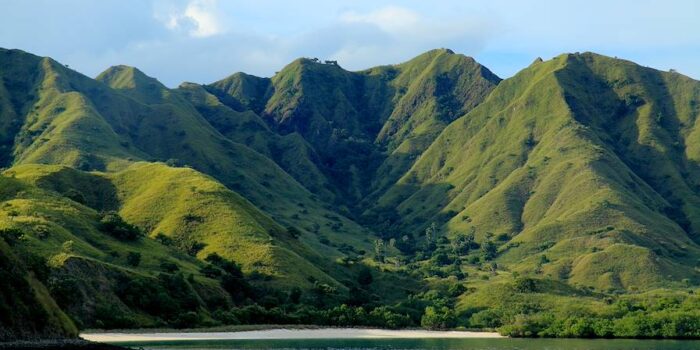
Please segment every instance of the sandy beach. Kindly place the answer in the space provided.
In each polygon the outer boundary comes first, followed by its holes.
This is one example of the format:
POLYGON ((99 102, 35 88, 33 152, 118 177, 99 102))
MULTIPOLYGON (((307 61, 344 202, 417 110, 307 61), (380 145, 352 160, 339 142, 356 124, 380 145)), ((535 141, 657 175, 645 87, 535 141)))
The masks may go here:
POLYGON ((282 339, 354 339, 399 338, 502 338, 498 333, 488 332, 452 331, 402 330, 364 329, 348 328, 327 328, 323 329, 277 329, 233 332, 215 332, 151 333, 89 333, 81 334, 82 338, 92 341, 113 343, 118 342, 145 341, 203 340, 229 340, 282 339))

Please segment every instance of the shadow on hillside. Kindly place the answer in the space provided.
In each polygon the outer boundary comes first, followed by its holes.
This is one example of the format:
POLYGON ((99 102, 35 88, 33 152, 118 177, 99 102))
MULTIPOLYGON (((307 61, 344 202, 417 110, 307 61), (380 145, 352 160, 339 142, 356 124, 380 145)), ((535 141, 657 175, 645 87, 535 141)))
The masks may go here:
MULTIPOLYGON (((610 81, 596 73, 587 64, 578 64, 576 68, 582 70, 582 74, 564 81, 570 84, 575 84, 574 89, 586 92, 588 101, 572 96, 567 96, 567 102, 570 106, 576 119, 583 124, 590 126, 602 141, 608 144, 615 154, 629 169, 667 202, 667 206, 658 209, 646 202, 651 211, 657 211, 677 224, 696 243, 700 242, 700 213, 696 208, 700 207, 699 186, 694 183, 693 178, 700 176, 700 168, 697 162, 689 159, 685 152, 686 146, 682 131, 683 125, 679 119, 668 87, 661 72, 638 66, 634 66, 629 74, 633 80, 619 81, 610 81), (614 87, 621 89, 629 86, 639 86, 641 90, 639 94, 629 93, 621 97, 614 87), (665 150, 653 147, 648 141, 651 135, 665 150), (645 136, 640 130, 640 125, 645 123, 650 130, 645 136), (641 107, 650 106, 649 116, 640 114, 641 107), (592 81, 587 77, 593 77, 592 81)), ((631 191, 638 193, 638 189, 632 186, 631 191)))

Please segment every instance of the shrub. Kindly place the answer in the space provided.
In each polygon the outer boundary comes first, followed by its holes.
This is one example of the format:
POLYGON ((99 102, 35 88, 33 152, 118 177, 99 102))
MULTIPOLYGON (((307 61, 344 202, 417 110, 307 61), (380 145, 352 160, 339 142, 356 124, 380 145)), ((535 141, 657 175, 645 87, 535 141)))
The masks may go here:
POLYGON ((222 271, 214 266, 210 264, 208 264, 201 268, 200 271, 203 275, 209 278, 217 278, 221 276, 222 275, 222 271))
POLYGON ((456 317, 453 311, 446 307, 438 308, 431 306, 425 307, 425 311, 421 319, 421 326, 428 329, 445 329, 454 327, 456 323, 456 317))
POLYGON ((63 195, 68 198, 80 204, 86 204, 87 201, 84 195, 80 192, 74 189, 70 189, 63 194, 63 195))
POLYGON ((402 314, 397 313, 385 306, 374 308, 369 314, 370 320, 373 324, 369 324, 372 326, 376 326, 386 328, 395 329, 402 328, 410 326, 412 322, 409 316, 402 314))
POLYGON ((431 259, 433 264, 437 265, 438 266, 445 266, 450 264, 453 262, 445 252, 439 252, 435 254, 434 254, 431 259))
POLYGON ((496 328, 502 326, 501 315, 496 310, 492 309, 487 309, 478 312, 472 315, 470 319, 470 324, 472 327, 483 328, 496 328))
POLYGON ((162 233, 159 233, 153 238, 157 241, 164 245, 168 245, 168 246, 173 244, 173 239, 161 232, 162 233))
POLYGON ((12 246, 13 245, 21 239, 24 234, 21 230, 13 228, 8 228, 6 229, 1 229, 0 232, 0 238, 4 239, 8 244, 8 245, 12 246))
POLYGON ((175 264, 171 262, 163 261, 165 262, 161 262, 160 266, 162 270, 168 273, 173 273, 179 270, 179 267, 175 264))
POLYGON ((515 281, 514 285, 514 289, 518 292, 523 293, 531 293, 537 291, 537 285, 535 280, 531 278, 517 278, 515 281))
POLYGON ((496 244, 490 241, 485 241, 481 246, 481 247, 485 260, 490 260, 496 257, 497 253, 497 248, 496 244))
POLYGON ((127 253, 126 260, 127 264, 131 266, 136 267, 140 265, 141 259, 141 254, 138 252, 132 252, 134 251, 127 253))
POLYGON ((141 231, 137 227, 126 222, 117 214, 113 212, 110 212, 103 215, 99 224, 99 228, 102 232, 106 233, 119 240, 135 240, 141 237, 142 235, 141 231))
POLYGON ((293 238, 296 239, 300 237, 301 235, 301 231, 295 227, 291 226, 288 226, 286 229, 287 233, 293 238))
POLYGON ((188 311, 180 314, 173 320, 170 323, 176 328, 186 328, 194 326, 192 325, 197 325, 199 320, 199 316, 196 312, 192 311, 188 311))
POLYGON ((357 282, 361 285, 366 286, 372 283, 373 281, 373 276, 370 269, 365 266, 361 266, 359 272, 358 271, 357 282))
POLYGON ((297 304, 300 302, 302 295, 302 290, 298 287, 293 287, 289 293, 288 298, 289 302, 294 303, 292 304, 297 304))

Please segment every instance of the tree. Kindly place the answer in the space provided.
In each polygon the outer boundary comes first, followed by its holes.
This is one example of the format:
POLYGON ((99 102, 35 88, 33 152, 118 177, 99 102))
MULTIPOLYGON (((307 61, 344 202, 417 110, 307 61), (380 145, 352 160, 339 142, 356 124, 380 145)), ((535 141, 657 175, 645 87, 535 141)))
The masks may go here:
POLYGON ((517 292, 524 293, 528 293, 535 292, 537 289, 537 285, 535 280, 531 278, 519 278, 515 280, 515 284, 514 287, 517 292))
POLYGON ((359 271, 358 273, 357 280, 360 285, 366 286, 372 283, 373 281, 373 276, 370 269, 366 266, 362 266, 359 271))
POLYGON ((208 264, 206 265, 200 269, 200 271, 205 277, 212 278, 216 278, 221 276, 222 275, 222 271, 213 265, 212 264, 208 264))
POLYGON ((62 245, 62 252, 65 253, 69 254, 73 252, 74 242, 73 240, 66 240, 62 245))
POLYGON ((162 270, 168 273, 173 273, 179 270, 179 267, 175 264, 171 262, 170 262, 165 261, 161 262, 160 266, 162 270))
POLYGON ((423 315, 421 319, 421 326, 428 329, 445 329, 454 327, 456 323, 456 317, 453 311, 446 307, 438 308, 431 306, 427 306, 423 315))
POLYGON ((293 287, 289 293, 289 297, 288 298, 290 302, 294 304, 298 304, 300 302, 302 294, 302 290, 298 287, 293 287))
POLYGON ((433 222, 426 228, 425 233, 426 240, 429 244, 431 243, 435 240, 437 232, 437 226, 435 222, 433 222))
POLYGON ((172 245, 173 243, 173 239, 161 232, 160 232, 153 238, 157 241, 164 245, 172 245))
POLYGON ((473 247, 475 242, 474 232, 470 232, 466 234, 459 234, 451 243, 453 250, 454 254, 459 255, 467 255, 473 247))
POLYGON ((293 226, 288 226, 286 229, 287 232, 292 238, 297 239, 301 236, 301 231, 295 227, 293 226))
POLYGON ((414 253, 416 248, 414 243, 410 236, 408 235, 403 235, 400 239, 395 242, 395 247, 403 253, 409 255, 414 253))
POLYGON ((141 254, 138 252, 132 252, 134 251, 127 253, 126 260, 127 264, 131 266, 136 267, 140 265, 141 259, 141 254))
POLYGON ((379 239, 374 241, 374 245, 375 255, 375 259, 380 262, 384 262, 385 256, 385 245, 383 240, 379 239))
POLYGON ((464 293, 467 290, 465 286, 461 283, 453 283, 448 289, 448 294, 452 297, 457 297, 464 293))
POLYGON ((137 227, 126 222, 116 213, 112 212, 108 212, 102 216, 99 225, 100 232, 101 231, 108 234, 119 240, 135 240, 141 237, 142 235, 141 231, 137 227))
POLYGON ((225 259, 216 253, 211 253, 204 260, 212 264, 207 266, 206 266, 199 271, 211 278, 219 277, 222 288, 235 298, 243 298, 249 291, 249 286, 240 267, 234 262, 225 259))
POLYGON ((330 296, 331 296, 337 292, 337 289, 325 283, 321 283, 317 281, 315 281, 311 291, 314 297, 314 301, 317 306, 322 307, 325 305, 325 299, 330 296))
POLYGON ((496 244, 489 240, 489 241, 484 242, 481 246, 482 250, 485 260, 490 260, 496 257, 497 253, 497 248, 496 244))
POLYGON ((431 259, 435 265, 440 266, 444 266, 448 265, 453 262, 445 252, 441 251, 434 255, 433 255, 432 259, 431 259))
POLYGON ((21 230, 14 228, 9 228, 5 229, 0 229, 0 238, 4 239, 8 244, 9 245, 13 245, 19 241, 20 240, 21 240, 24 235, 24 234, 21 230))
POLYGON ((87 201, 84 195, 80 192, 74 189, 70 189, 63 194, 63 195, 68 198, 78 203, 82 204, 86 204, 87 201))

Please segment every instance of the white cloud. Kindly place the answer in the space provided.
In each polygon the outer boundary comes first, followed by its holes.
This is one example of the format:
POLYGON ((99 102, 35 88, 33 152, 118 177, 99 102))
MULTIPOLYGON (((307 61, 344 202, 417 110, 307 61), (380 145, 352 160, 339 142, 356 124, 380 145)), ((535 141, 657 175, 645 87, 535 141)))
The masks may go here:
POLYGON ((160 20, 167 28, 173 31, 184 31, 190 36, 200 38, 208 37, 223 33, 224 29, 221 19, 218 17, 217 4, 217 0, 190 0, 184 9, 169 10, 166 14, 156 13, 156 18, 160 20))
POLYGON ((248 1, 222 0, 103 0, 99 1, 65 0, 60 2, 43 0, 0 1, 0 46, 27 50, 37 54, 50 56, 92 76, 115 64, 134 65, 160 79, 169 86, 177 86, 181 81, 210 82, 237 71, 269 76, 296 57, 307 56, 338 60, 345 69, 358 69, 404 61, 430 49, 445 47, 464 54, 478 57, 486 66, 505 77, 528 65, 536 56, 551 57, 562 52, 595 51, 664 69, 673 68, 700 78, 700 36, 693 30, 700 7, 700 0, 679 0, 660 6, 658 0, 626 0, 612 3, 608 0, 587 0, 522 2, 518 0, 452 0, 436 1, 412 0, 363 0, 341 1, 315 0, 286 1, 282 0, 248 1), (47 21, 33 21, 38 15, 47 21), (66 41, 66 36, 78 39, 66 41), (76 16, 85 12, 90 16, 76 16))
POLYGON ((328 55, 350 69, 359 69, 378 64, 395 63, 408 59, 427 50, 443 47, 450 48, 469 55, 475 55, 483 49, 487 40, 494 34, 493 21, 487 22, 485 16, 461 13, 457 15, 448 14, 437 17, 400 6, 390 5, 369 10, 365 12, 347 11, 340 14, 336 19, 336 26, 324 29, 324 34, 314 33, 304 41, 319 40, 333 45, 324 44, 333 48, 328 55))
POLYGON ((399 34, 407 30, 410 30, 421 22, 421 18, 418 13, 408 9, 396 6, 388 6, 366 13, 360 13, 353 11, 343 13, 340 17, 340 21, 347 23, 362 23, 375 25, 384 31, 394 34, 399 34))

